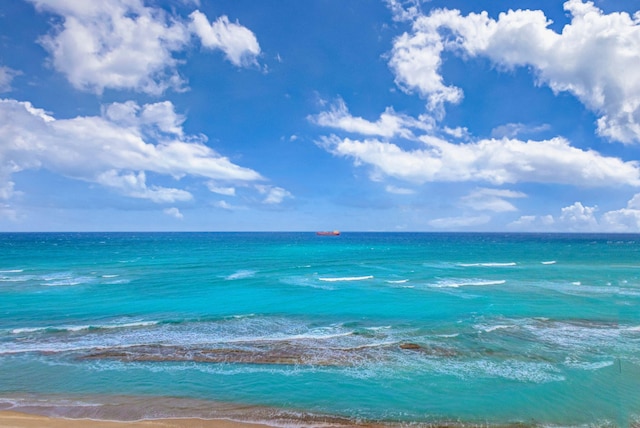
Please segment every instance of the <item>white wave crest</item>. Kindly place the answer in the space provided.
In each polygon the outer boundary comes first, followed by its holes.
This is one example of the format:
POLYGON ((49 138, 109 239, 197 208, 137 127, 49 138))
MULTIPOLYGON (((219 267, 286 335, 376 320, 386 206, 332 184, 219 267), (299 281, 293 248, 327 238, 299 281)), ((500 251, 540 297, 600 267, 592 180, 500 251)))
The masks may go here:
POLYGON ((506 283, 506 280, 494 280, 472 279, 451 279, 441 281, 435 284, 430 285, 430 287, 441 288, 456 288, 466 286, 482 286, 501 285, 506 283))
POLYGON ((142 321, 138 322, 115 324, 82 325, 74 326, 56 326, 34 327, 16 328, 9 331, 13 334, 18 334, 40 332, 50 331, 51 332, 77 332, 86 330, 109 329, 145 327, 159 324, 158 321, 142 321))
POLYGON ((458 266, 463 267, 506 267, 515 266, 518 264, 515 262, 508 262, 504 263, 496 262, 491 262, 487 263, 462 263, 458 264, 458 266))
POLYGON ((329 282, 354 281, 358 281, 371 279, 375 278, 371 275, 367 275, 369 276, 346 277, 322 277, 318 278, 320 281, 329 282))
POLYGON ((541 264, 546 265, 551 265, 556 264, 556 261, 554 260, 550 261, 542 261, 541 264))
POLYGON ((227 280, 235 280, 249 278, 255 276, 256 272, 257 271, 251 270, 240 270, 224 278, 227 280))

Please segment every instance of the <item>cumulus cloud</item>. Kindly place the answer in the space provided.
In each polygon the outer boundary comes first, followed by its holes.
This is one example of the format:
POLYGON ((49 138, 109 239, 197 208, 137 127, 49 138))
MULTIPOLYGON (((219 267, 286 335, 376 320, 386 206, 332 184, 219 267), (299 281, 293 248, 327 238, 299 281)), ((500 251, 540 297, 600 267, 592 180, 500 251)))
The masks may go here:
POLYGON ((538 216, 534 215, 528 215, 522 216, 517 220, 509 224, 508 227, 513 230, 542 232, 540 231, 553 232, 602 232, 607 231, 599 223, 596 214, 599 209, 595 206, 590 206, 584 205, 580 202, 575 202, 574 204, 561 209, 559 216, 554 216, 550 214, 538 216))
POLYGON ((517 208, 506 199, 521 198, 526 197, 525 193, 504 189, 477 188, 469 194, 463 197, 462 200, 463 205, 467 206, 477 211, 507 212, 512 211, 517 211, 517 208))
POLYGON ((591 2, 584 3, 580 0, 568 0, 563 6, 572 16, 571 23, 565 26, 560 34, 548 28, 550 22, 541 10, 513 10, 499 15, 498 19, 490 18, 486 12, 463 15, 458 10, 436 9, 428 15, 417 15, 413 21, 412 31, 399 36, 394 42, 389 64, 396 76, 396 81, 405 91, 415 91, 428 100, 428 107, 441 115, 444 103, 459 103, 464 95, 458 87, 446 85, 440 72, 442 54, 445 50, 459 54, 464 57, 487 57, 500 68, 529 67, 535 72, 538 84, 548 85, 555 92, 565 91, 574 95, 588 108, 598 115, 598 132, 603 136, 626 143, 640 142, 640 75, 634 71, 640 69, 640 15, 630 16, 627 12, 604 13, 591 2))
POLYGON ((579 202, 577 202, 572 205, 564 208, 562 208, 559 220, 561 224, 568 226, 570 230, 595 230, 597 226, 597 221, 595 217, 595 214, 598 208, 596 206, 592 207, 586 206, 579 202))
POLYGON ((267 185, 256 185, 256 189, 262 194, 266 195, 263 201, 264 204, 279 204, 286 198, 292 198, 293 196, 290 192, 280 187, 273 186, 267 185))
POLYGON ((633 195, 632 200, 629 200, 626 207, 618 210, 614 210, 604 213, 601 220, 601 224, 608 230, 616 232, 640 232, 640 193, 633 195))
POLYGON ((257 64, 256 58, 260 53, 260 47, 256 37, 249 29, 237 23, 230 22, 227 16, 222 16, 214 22, 210 23, 205 14, 199 11, 195 11, 190 15, 191 21, 190 30, 199 37, 203 46, 210 49, 219 49, 223 51, 230 62, 237 66, 247 66, 253 64, 257 64))
POLYGON ((248 183, 262 180, 261 175, 254 170, 236 165, 204 144, 205 140, 203 136, 185 136, 181 126, 183 118, 176 114, 170 102, 141 105, 131 102, 110 104, 104 107, 100 116, 77 117, 69 119, 57 119, 27 102, 5 99, 0 101, 0 196, 6 199, 12 196, 14 184, 11 180, 13 174, 23 170, 42 168, 68 177, 102 185, 130 197, 146 199, 159 203, 170 203, 189 200, 193 197, 188 191, 176 188, 168 188, 147 183, 149 174, 169 176, 177 180, 185 176, 203 177, 210 180, 235 183, 248 183))
MULTIPOLYGON (((30 0, 38 10, 49 12, 62 17, 62 22, 40 40, 42 45, 51 55, 51 63, 56 70, 64 74, 75 88, 100 94, 107 88, 122 90, 131 90, 157 95, 168 89, 180 90, 184 88, 185 82, 176 69, 180 62, 174 55, 185 49, 191 42, 193 34, 202 37, 201 27, 207 19, 201 12, 195 11, 191 16, 191 21, 172 15, 160 8, 145 6, 142 0, 75 1, 69 0, 30 0), (194 22, 194 16, 198 21, 199 25, 194 22)), ((218 39, 216 43, 202 40, 205 46, 224 51, 228 59, 235 65, 245 65, 260 52, 253 32, 240 25, 230 23, 224 15, 214 25, 218 39)))
POLYGON ((171 207, 163 210, 165 214, 175 218, 181 220, 185 217, 184 216, 177 207, 171 207))
MULTIPOLYGON (((393 19, 396 21, 410 21, 414 19, 420 15, 421 11, 420 6, 421 0, 386 0, 387 5, 392 12, 393 19)), ((430 1, 428 0, 422 0, 425 1, 430 1)))
POLYGON ((625 162, 617 158, 603 156, 592 150, 583 150, 571 147, 567 140, 561 138, 539 141, 523 141, 512 139, 485 139, 470 143, 455 144, 436 137, 426 135, 418 138, 423 144, 423 148, 409 150, 391 142, 375 139, 356 140, 333 135, 319 139, 318 144, 334 155, 352 158, 356 165, 367 165, 373 167, 375 173, 417 183, 434 182, 456 182, 477 181, 500 185, 507 183, 530 182, 567 184, 581 186, 591 186, 640 185, 640 165, 633 161, 625 162))
POLYGON ((605 212, 598 216, 599 210, 597 206, 590 206, 577 202, 561 209, 559 214, 555 217, 550 214, 539 216, 531 215, 523 216, 509 225, 510 229, 526 231, 561 231, 584 232, 619 232, 636 233, 640 232, 640 192, 632 197, 624 208, 605 212))

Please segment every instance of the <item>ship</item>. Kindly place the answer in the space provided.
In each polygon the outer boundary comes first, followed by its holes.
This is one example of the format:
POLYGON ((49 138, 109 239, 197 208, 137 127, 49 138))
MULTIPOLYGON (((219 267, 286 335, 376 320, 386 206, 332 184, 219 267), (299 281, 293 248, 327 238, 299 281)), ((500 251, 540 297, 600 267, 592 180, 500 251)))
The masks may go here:
POLYGON ((315 233, 319 236, 336 236, 340 235, 340 231, 336 230, 332 230, 334 231, 319 231, 315 233))

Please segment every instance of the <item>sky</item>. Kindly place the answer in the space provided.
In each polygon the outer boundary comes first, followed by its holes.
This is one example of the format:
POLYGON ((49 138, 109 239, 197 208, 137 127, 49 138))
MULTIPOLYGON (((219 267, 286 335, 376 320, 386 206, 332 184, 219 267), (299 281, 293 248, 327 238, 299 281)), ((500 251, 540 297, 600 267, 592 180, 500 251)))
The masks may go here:
POLYGON ((526 232, 640 232, 640 6, 636 0, 555 1, 545 0, 308 0, 11 0, 0 4, 0 231, 449 231, 526 232))

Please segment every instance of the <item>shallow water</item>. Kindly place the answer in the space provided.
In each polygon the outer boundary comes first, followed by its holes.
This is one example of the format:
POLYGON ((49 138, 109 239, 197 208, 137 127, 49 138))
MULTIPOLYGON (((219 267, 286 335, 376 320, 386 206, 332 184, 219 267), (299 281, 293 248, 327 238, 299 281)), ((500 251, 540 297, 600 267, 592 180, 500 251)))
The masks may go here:
POLYGON ((273 421, 297 419, 305 426, 316 416, 368 421, 478 424, 523 424, 537 426, 630 426, 640 420, 640 235, 394 234, 345 233, 337 237, 318 237, 311 233, 125 233, 121 234, 0 234, 0 408, 26 409, 51 414, 97 416, 119 419, 185 415, 215 417, 229 411, 273 421))

